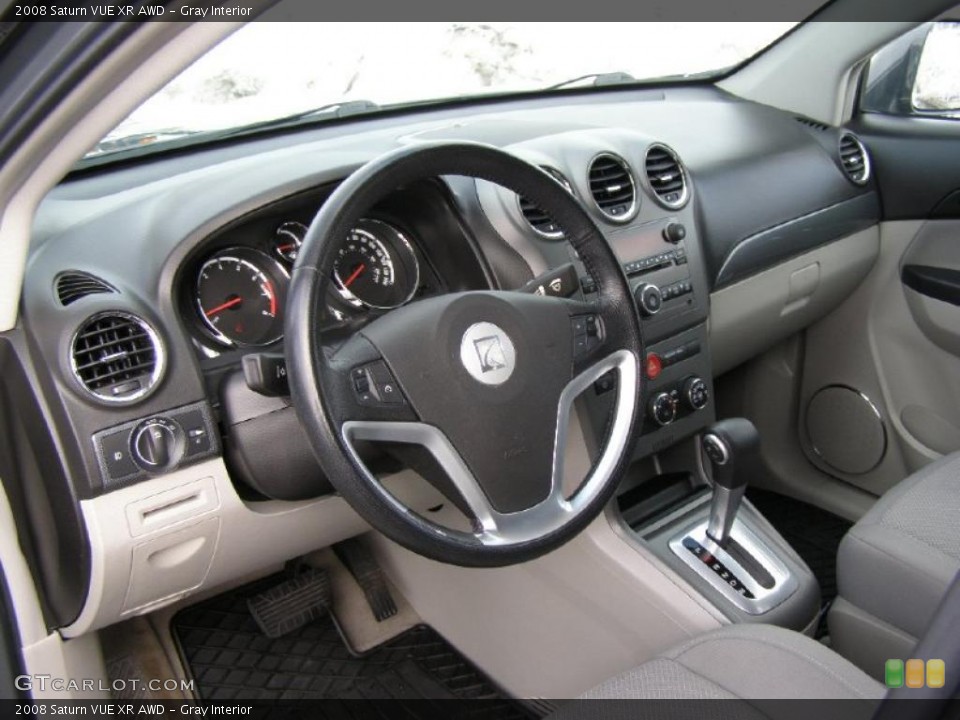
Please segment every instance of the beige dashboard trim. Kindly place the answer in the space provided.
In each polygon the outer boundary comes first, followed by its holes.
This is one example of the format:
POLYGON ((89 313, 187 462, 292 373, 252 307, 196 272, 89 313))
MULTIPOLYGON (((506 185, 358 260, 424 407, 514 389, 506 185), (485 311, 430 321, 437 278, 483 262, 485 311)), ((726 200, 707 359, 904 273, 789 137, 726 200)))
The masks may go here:
POLYGON ((92 553, 90 588, 82 612, 74 622, 60 631, 64 637, 76 637, 129 617, 149 612, 192 594, 232 582, 260 571, 267 572, 277 564, 365 531, 369 528, 338 495, 302 502, 269 501, 247 504, 238 496, 223 461, 219 458, 80 502, 92 553))

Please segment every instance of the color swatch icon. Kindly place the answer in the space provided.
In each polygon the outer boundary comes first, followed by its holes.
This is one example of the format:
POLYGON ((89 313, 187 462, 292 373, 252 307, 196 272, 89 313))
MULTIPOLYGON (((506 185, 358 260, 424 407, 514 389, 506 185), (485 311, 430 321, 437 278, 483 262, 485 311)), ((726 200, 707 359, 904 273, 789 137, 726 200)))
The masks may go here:
POLYGON ((929 660, 925 662, 920 659, 910 659, 905 662, 899 659, 888 659, 885 664, 885 683, 888 688, 898 688, 906 686, 908 688, 943 688, 945 683, 945 664, 943 660, 937 659, 929 660))

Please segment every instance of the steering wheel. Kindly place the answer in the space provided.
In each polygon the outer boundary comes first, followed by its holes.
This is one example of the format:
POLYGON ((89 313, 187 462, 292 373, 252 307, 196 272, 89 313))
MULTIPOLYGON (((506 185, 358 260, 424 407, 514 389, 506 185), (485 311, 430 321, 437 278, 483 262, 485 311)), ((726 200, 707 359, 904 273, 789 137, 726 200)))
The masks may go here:
POLYGON ((641 327, 630 288, 619 262, 595 224, 569 192, 542 170, 493 146, 446 142, 405 147, 369 162, 344 181, 321 208, 305 236, 292 276, 286 315, 286 349, 292 398, 320 466, 339 493, 371 526, 408 549, 435 560, 465 566, 494 567, 530 560, 564 544, 595 518, 609 500, 631 457, 640 392, 641 327), (499 184, 533 201, 556 221, 596 283, 599 297, 593 302, 507 291, 460 292, 416 301, 380 317, 334 347, 320 330, 320 317, 337 250, 357 222, 387 193, 416 181, 446 175, 469 176, 499 184), (366 467, 355 445, 360 441, 413 444, 429 450, 473 520, 473 532, 447 528, 416 513, 387 490, 366 467), (563 491, 563 455, 573 400, 609 372, 616 373, 614 409, 602 448, 585 480, 570 498, 563 491))

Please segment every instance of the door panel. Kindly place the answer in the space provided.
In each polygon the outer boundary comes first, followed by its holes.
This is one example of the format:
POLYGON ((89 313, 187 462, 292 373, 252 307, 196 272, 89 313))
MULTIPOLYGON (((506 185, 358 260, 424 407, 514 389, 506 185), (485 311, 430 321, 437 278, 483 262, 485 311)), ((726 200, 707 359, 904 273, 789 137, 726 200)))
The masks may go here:
MULTIPOLYGON (((960 449, 960 352, 954 353, 935 341, 917 319, 915 291, 901 284, 902 269, 907 262, 921 261, 926 265, 960 268, 960 221, 900 221, 881 224, 881 255, 867 280, 833 314, 807 331, 799 407, 801 443, 810 461, 824 472, 878 495, 940 455, 960 449), (833 388, 843 388, 848 394, 838 393, 833 388)), ((923 309, 935 303, 949 308, 960 320, 960 308, 941 301, 922 298, 923 309)), ((952 337, 960 342, 960 332, 952 337)))

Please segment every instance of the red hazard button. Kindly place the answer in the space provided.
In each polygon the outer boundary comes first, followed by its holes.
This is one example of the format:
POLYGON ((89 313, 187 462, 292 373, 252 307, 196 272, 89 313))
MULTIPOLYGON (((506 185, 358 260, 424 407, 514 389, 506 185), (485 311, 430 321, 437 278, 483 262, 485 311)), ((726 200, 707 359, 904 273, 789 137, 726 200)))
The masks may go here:
POLYGON ((655 353, 649 353, 646 357, 645 373, 648 379, 653 380, 659 376, 663 367, 661 357, 655 353))

